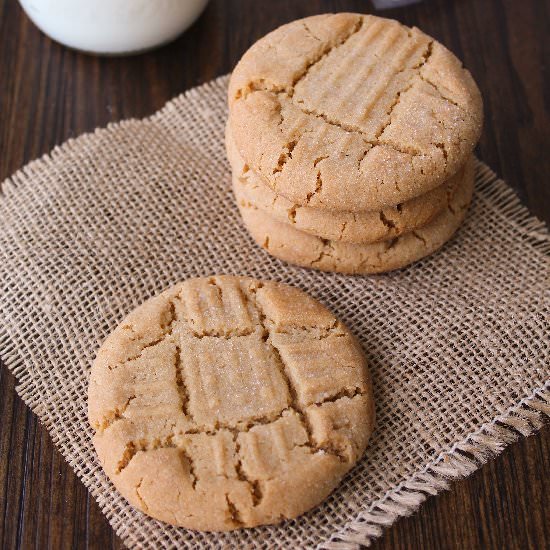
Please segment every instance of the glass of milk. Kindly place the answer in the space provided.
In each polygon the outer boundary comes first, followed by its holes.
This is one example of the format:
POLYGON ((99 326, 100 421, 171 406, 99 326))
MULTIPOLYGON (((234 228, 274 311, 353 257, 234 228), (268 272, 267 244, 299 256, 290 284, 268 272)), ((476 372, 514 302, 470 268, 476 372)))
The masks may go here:
POLYGON ((69 47, 92 53, 110 55, 119 55, 127 53, 135 53, 150 49, 173 40, 193 23, 206 6, 209 0, 18 0, 31 20, 46 34, 53 39, 69 47))

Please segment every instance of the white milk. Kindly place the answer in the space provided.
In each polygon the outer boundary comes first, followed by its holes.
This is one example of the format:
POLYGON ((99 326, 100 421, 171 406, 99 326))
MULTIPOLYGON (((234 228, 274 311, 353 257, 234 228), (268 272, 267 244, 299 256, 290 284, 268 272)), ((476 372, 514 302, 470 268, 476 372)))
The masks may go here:
POLYGON ((19 0, 24 10, 31 19, 42 31, 53 39, 70 47, 89 52, 104 54, 118 54, 149 49, 174 39, 195 21, 206 6, 208 0, 19 0))

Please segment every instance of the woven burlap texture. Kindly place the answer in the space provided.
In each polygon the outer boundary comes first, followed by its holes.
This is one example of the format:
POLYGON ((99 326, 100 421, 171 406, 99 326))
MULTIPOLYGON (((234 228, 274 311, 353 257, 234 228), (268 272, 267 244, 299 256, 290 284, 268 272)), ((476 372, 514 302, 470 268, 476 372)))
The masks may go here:
POLYGON ((543 413, 549 413, 549 368, 548 231, 520 205, 513 192, 486 167, 478 162, 476 191, 470 213, 456 237, 437 254, 408 268, 383 276, 357 277, 323 273, 283 264, 256 246, 243 228, 231 193, 230 174, 224 148, 226 76, 176 98, 148 120, 126 121, 67 142, 45 157, 26 166, 4 183, 0 204, 0 347, 3 359, 18 379, 17 391, 50 432, 54 442, 99 503, 114 529, 129 547, 141 548, 275 548, 349 548, 368 543, 397 518, 412 512, 427 496, 447 487, 448 480, 467 475, 520 434, 528 434, 541 425, 543 413), (377 427, 365 457, 324 504, 299 519, 275 526, 222 534, 194 532, 157 522, 130 507, 105 477, 91 443, 92 431, 86 419, 87 378, 92 360, 103 339, 132 308, 179 280, 218 273, 241 274, 295 284, 315 296, 345 321, 361 341, 370 363, 377 408, 377 427))

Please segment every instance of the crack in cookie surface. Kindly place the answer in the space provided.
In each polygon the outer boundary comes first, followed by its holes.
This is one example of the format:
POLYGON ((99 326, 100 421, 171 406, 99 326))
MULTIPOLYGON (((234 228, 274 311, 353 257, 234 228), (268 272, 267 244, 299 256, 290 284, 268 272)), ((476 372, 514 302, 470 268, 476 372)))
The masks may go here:
MULTIPOLYGON (((329 47, 316 59, 309 63, 303 73, 296 78, 290 87, 281 89, 265 86, 262 80, 251 81, 247 87, 248 93, 239 93, 238 99, 246 99, 248 94, 257 91, 262 91, 272 93, 279 97, 284 96, 290 98, 293 104, 305 114, 321 119, 328 124, 348 132, 356 133, 364 137, 366 142, 373 147, 384 145, 390 146, 399 152, 410 154, 414 156, 421 152, 405 148, 396 143, 379 139, 388 125, 390 125, 392 111, 399 102, 401 95, 405 93, 414 85, 415 77, 420 76, 422 67, 426 64, 431 56, 433 41, 429 42, 421 56, 421 60, 412 68, 415 72, 397 91, 386 113, 387 121, 382 123, 379 129, 374 133, 374 137, 363 130, 358 126, 332 117, 326 112, 319 111, 312 107, 308 108, 304 105, 304 100, 293 101, 295 89, 317 65, 322 63, 328 56, 336 52, 338 48, 344 46, 362 27, 365 19, 361 18, 352 32, 337 45, 329 47)), ((391 78, 395 78, 400 74, 408 69, 405 65, 395 71, 391 78)), ((282 171, 282 165, 273 169, 274 174, 282 171)), ((285 164, 288 157, 284 150, 280 157, 285 159, 285 164)), ((373 108, 373 103, 365 109, 369 113, 373 108)), ((380 95, 373 100, 379 99, 380 95)), ((407 36, 411 37, 409 31, 407 36)))
MULTIPOLYGON (((245 208, 257 208, 280 221, 289 222, 299 230, 326 239, 355 243, 375 242, 393 237, 425 225, 445 208, 452 193, 463 179, 464 168, 459 169, 457 173, 439 187, 410 201, 378 211, 355 212, 341 211, 327 211, 312 207, 298 205, 273 191, 257 174, 251 171, 242 174, 243 161, 239 156, 231 139, 227 142, 229 158, 233 169, 233 189, 238 202, 245 208)), ((328 157, 321 155, 316 157, 313 165, 318 166, 328 157)), ((359 162, 367 155, 365 151, 359 162)))
POLYGON ((400 232, 387 240, 374 243, 357 244, 330 240, 305 233, 272 217, 261 214, 253 207, 239 206, 245 224, 254 240, 260 245, 268 237, 270 242, 269 252, 274 256, 284 261, 318 269, 356 274, 367 273, 377 273, 400 268, 416 261, 435 251, 450 239, 462 222, 471 200, 474 184, 471 158, 464 167, 460 182, 445 198, 448 202, 441 211, 422 226, 405 232, 400 232))
MULTIPOLYGON (((345 36, 335 45, 327 47, 318 58, 307 64, 305 69, 302 74, 295 78, 288 93, 292 96, 297 85, 308 76, 309 72, 319 63, 320 63, 329 55, 341 47, 345 45, 347 41, 351 39, 354 35, 360 31, 364 23, 364 18, 359 18, 355 25, 347 36, 345 36)), ((306 24, 306 28, 311 35, 311 33, 306 24)))

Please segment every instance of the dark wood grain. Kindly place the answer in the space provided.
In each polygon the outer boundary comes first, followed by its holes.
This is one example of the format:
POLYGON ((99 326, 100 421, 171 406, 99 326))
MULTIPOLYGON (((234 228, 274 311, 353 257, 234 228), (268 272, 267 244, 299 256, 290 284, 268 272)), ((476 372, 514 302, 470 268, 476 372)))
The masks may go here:
MULTIPOLYGON (((42 35, 24 15, 15 0, 0 0, 0 181, 31 160, 71 137, 122 118, 146 116, 186 89, 229 71, 249 44, 281 23, 311 14, 330 11, 372 11, 367 1, 296 1, 214 0, 196 24, 177 41, 155 52, 128 58, 96 58, 63 48, 42 35)), ((549 3, 541 0, 428 0, 413 6, 384 13, 407 24, 416 25, 443 42, 462 58, 477 80, 485 98, 486 124, 477 154, 511 184, 531 211, 550 223, 550 162, 549 3)), ((454 484, 451 492, 430 499, 415 516, 398 521, 374 546, 378 548, 411 549, 441 548, 540 549, 550 547, 549 507, 550 481, 550 430, 547 426, 539 434, 520 441, 466 480, 454 484)), ((16 395, 14 377, 2 366, 0 370, 0 547, 5 548, 122 548, 94 501, 53 446, 48 434, 16 395)))

